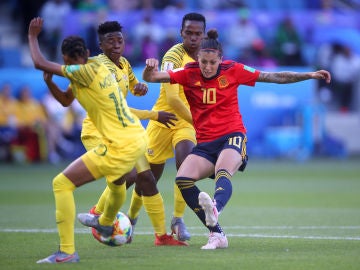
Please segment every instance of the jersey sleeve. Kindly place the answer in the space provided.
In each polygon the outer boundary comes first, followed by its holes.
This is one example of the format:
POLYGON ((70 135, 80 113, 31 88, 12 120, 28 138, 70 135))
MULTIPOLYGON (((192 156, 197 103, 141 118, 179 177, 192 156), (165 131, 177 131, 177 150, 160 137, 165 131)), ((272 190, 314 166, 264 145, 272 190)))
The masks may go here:
POLYGON ((170 82, 171 84, 175 84, 186 85, 186 73, 184 69, 182 68, 178 68, 180 69, 170 70, 167 71, 170 76, 170 82))
POLYGON ((129 87, 132 94, 134 94, 134 89, 135 85, 139 83, 138 79, 136 78, 135 73, 134 73, 130 64, 126 58, 122 57, 122 61, 123 69, 124 67, 127 71, 127 73, 129 81, 129 87))
POLYGON ((236 66, 236 76, 238 80, 238 83, 243 85, 254 86, 260 73, 260 71, 246 65, 239 63, 237 63, 236 66))
POLYGON ((68 78, 71 82, 75 82, 83 86, 88 86, 93 82, 93 78, 95 78, 99 66, 96 62, 92 62, 84 65, 64 65, 63 64, 62 69, 64 76, 68 78))
POLYGON ((164 71, 176 69, 182 66, 182 60, 185 53, 185 51, 182 45, 180 44, 178 44, 174 46, 169 50, 167 51, 162 60, 161 70, 164 71))

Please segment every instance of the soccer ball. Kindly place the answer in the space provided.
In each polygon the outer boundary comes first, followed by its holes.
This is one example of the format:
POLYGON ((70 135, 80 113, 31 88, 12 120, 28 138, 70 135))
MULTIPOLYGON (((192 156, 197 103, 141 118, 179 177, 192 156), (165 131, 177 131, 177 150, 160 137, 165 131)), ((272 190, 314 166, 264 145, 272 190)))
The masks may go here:
POLYGON ((118 212, 115 219, 113 224, 114 228, 113 234, 109 237, 105 238, 102 236, 100 234, 95 228, 92 228, 92 233, 95 239, 99 241, 99 242, 112 247, 117 246, 125 245, 131 236, 132 232, 132 227, 131 223, 129 219, 124 213, 120 212, 118 212))

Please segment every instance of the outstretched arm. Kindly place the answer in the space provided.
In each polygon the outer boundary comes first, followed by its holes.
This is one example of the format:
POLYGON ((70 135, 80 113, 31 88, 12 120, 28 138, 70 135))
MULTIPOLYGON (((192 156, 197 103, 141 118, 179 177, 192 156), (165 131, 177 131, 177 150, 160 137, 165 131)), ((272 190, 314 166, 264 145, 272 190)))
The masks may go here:
POLYGON ((188 122, 192 125, 193 125, 192 117, 191 113, 189 109, 182 100, 179 95, 179 86, 178 84, 174 84, 164 83, 163 86, 165 90, 166 94, 167 103, 169 104, 172 109, 174 109, 179 116, 188 122))
POLYGON ((52 79, 53 74, 52 73, 44 72, 43 75, 44 80, 53 96, 62 106, 67 107, 72 103, 75 97, 74 96, 71 87, 67 87, 66 91, 62 91, 55 83, 52 79))
POLYGON ((157 59, 151 58, 150 59, 146 59, 146 67, 144 68, 142 76, 143 80, 147 81, 148 82, 170 82, 170 74, 169 76, 168 72, 160 72, 158 69, 158 67, 159 63, 157 59))
POLYGON ((32 19, 29 26, 28 35, 29 46, 31 55, 35 68, 38 69, 62 76, 64 76, 62 72, 61 65, 57 63, 49 61, 44 57, 40 50, 40 49, 38 41, 38 37, 42 29, 43 23, 43 19, 39 17, 32 19))
POLYGON ((259 82, 265 82, 282 84, 293 83, 311 79, 325 80, 329 84, 331 80, 331 75, 328 71, 324 70, 317 70, 319 71, 311 72, 286 72, 288 71, 280 72, 260 72, 259 76, 257 80, 259 82))
POLYGON ((133 108, 130 108, 130 111, 137 116, 140 120, 147 119, 157 121, 165 125, 165 126, 169 128, 171 126, 169 125, 175 126, 175 125, 174 121, 178 121, 175 114, 164 111, 141 110, 133 108))

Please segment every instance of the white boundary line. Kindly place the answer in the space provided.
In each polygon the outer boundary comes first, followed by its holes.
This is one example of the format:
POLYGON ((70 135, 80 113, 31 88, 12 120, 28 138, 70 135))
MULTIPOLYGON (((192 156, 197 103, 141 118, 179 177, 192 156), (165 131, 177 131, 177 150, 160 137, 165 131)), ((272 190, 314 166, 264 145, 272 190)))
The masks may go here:
MULTIPOLYGON (((308 236, 304 235, 295 235, 287 234, 289 235, 269 234, 263 233, 259 234, 247 233, 226 233, 226 235, 230 237, 251 238, 267 238, 290 239, 297 239, 320 240, 337 240, 356 241, 360 241, 360 231, 358 236, 336 236, 330 235, 326 236, 312 235, 308 236)), ((227 227, 224 227, 225 231, 233 229, 253 229, 257 230, 262 229, 268 229, 281 230, 285 229, 308 230, 308 229, 313 230, 317 229, 318 230, 330 229, 339 230, 355 230, 360 229, 360 226, 231 226, 227 227)), ((57 229, 12 229, 0 228, 0 232, 17 233, 15 232, 26 233, 57 233, 57 229)), ((141 228, 137 228, 135 235, 152 235, 153 233, 151 227, 147 228, 143 227, 141 228), (139 231, 139 229, 146 230, 148 231, 139 231)), ((90 233, 90 229, 85 228, 83 229, 75 229, 75 232, 79 234, 85 234, 90 233)), ((192 233, 193 236, 206 236, 206 233, 192 233)), ((187 227, 190 229, 205 229, 202 227, 187 227)))

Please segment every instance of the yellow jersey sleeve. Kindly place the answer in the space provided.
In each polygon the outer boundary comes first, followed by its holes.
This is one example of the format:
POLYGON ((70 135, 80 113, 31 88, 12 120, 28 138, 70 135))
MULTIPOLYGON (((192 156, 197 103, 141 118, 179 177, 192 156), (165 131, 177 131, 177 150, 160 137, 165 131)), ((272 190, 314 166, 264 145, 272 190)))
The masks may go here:
POLYGON ((158 119, 158 112, 149 110, 141 110, 133 108, 130 108, 130 111, 134 114, 140 119, 143 120, 147 119, 157 121, 158 119))

